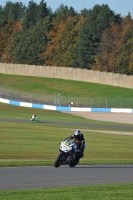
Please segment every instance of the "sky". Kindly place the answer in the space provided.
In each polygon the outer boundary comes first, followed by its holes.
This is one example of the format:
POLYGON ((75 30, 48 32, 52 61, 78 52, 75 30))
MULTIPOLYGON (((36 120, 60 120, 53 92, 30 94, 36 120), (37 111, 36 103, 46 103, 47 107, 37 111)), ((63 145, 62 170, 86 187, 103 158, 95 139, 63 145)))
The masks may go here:
MULTIPOLYGON (((69 8, 71 6, 73 7, 75 11, 79 12, 85 8, 88 9, 93 9, 93 7, 97 4, 99 5, 106 4, 110 7, 109 8, 115 12, 115 14, 119 14, 123 17, 125 17, 129 11, 133 19, 133 0, 45 0, 46 4, 47 2, 47 7, 50 7, 54 11, 62 4, 66 6, 66 4, 69 8)), ((21 2, 27 6, 28 6, 28 4, 29 0, 9 0, 14 3, 17 2, 21 2)), ((7 0, 0 0, 0 4, 2 7, 6 5, 7 0)), ((38 4, 40 3, 40 0, 32 0, 38 4)))

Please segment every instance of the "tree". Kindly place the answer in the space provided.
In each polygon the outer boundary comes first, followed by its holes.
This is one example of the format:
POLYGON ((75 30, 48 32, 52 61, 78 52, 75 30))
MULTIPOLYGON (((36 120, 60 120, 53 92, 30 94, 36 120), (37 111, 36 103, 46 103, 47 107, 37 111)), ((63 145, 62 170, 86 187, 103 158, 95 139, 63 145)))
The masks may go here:
POLYGON ((132 60, 133 44, 133 26, 132 26, 127 30, 122 38, 122 43, 119 50, 119 56, 117 60, 117 64, 120 72, 126 74, 131 74, 132 72, 132 60))
POLYGON ((77 67, 79 66, 75 65, 76 54, 75 49, 77 43, 79 39, 79 34, 80 30, 85 23, 86 22, 86 18, 84 16, 80 15, 77 15, 67 20, 66 25, 65 23, 64 31, 61 36, 60 39, 59 44, 58 42, 60 53, 60 60, 62 60, 62 63, 59 63, 60 66, 73 67, 77 67))
POLYGON ((34 1, 30 0, 32 1, 29 1, 28 7, 24 16, 22 20, 21 21, 24 32, 25 31, 29 29, 36 24, 37 20, 37 5, 34 1))
POLYGON ((1 6, 0 9, 0 19, 1 19, 0 23, 0 27, 12 22, 15 23, 17 21, 21 20, 21 19, 25 13, 26 7, 20 2, 21 3, 15 2, 17 3, 11 3, 13 2, 9 1, 5 3, 7 4, 2 8, 1 6))
POLYGON ((12 58, 15 63, 30 64, 38 65, 42 65, 44 63, 43 59, 40 55, 44 50, 46 48, 47 38, 47 33, 49 28, 50 22, 50 17, 45 17, 43 21, 42 20, 35 26, 33 26, 33 28, 21 33, 16 32, 12 37, 12 58))
MULTIPOLYGON (((76 25, 79 20, 79 16, 78 18, 76 18, 77 16, 71 6, 69 10, 67 6, 65 6, 61 5, 57 10, 52 22, 52 28, 48 34, 49 40, 46 50, 42 53, 42 57, 44 58, 44 65, 52 65, 65 66, 69 66, 71 61, 69 56, 69 62, 68 59, 68 53, 70 56, 71 52, 71 50, 75 41, 75 33, 73 36, 72 31, 72 30, 76 25), (70 15, 74 15, 73 17, 70 15), (67 57, 66 55, 67 53, 67 57)), ((77 36, 78 33, 75 32, 77 36)))
POLYGON ((133 76, 133 51, 130 55, 129 62, 129 69, 128 69, 130 74, 132 74, 133 76))
POLYGON ((45 3, 44 0, 41 0, 40 3, 37 8, 37 21, 39 21, 43 19, 47 16, 48 16, 49 10, 47 7, 46 1, 45 3))
POLYGON ((14 28, 12 23, 9 24, 4 27, 0 28, 0 62, 7 62, 5 63, 11 62, 10 52, 9 49, 10 51, 11 41, 11 36, 14 28))
POLYGON ((52 29, 48 32, 47 37, 48 35, 48 41, 47 46, 44 52, 43 51, 41 55, 44 60, 44 65, 57 65, 56 60, 56 58, 57 60, 59 56, 56 52, 56 48, 58 48, 57 46, 59 39, 60 35, 59 37, 59 33, 63 33, 62 32, 64 28, 64 23, 57 24, 54 20, 54 22, 52 22, 52 29))
POLYGON ((102 71, 115 72, 120 72, 120 68, 117 61, 119 59, 120 53, 119 49, 120 50, 122 43, 122 39, 126 31, 133 25, 133 21, 130 14, 129 14, 124 18, 120 18, 122 19, 118 22, 120 23, 110 23, 110 27, 106 29, 103 31, 100 44, 98 48, 98 53, 96 56, 96 63, 93 69, 98 69, 102 71))
POLYGON ((73 7, 68 8, 68 6, 64 6, 62 3, 59 7, 60 8, 57 8, 55 12, 55 16, 53 20, 53 22, 59 23, 59 24, 63 22, 67 22, 65 21, 69 18, 67 17, 72 17, 76 15, 76 13, 74 9, 73 8, 73 7))
POLYGON ((116 23, 111 23, 109 28, 105 29, 102 34, 101 41, 97 50, 98 54, 97 52, 96 59, 96 63, 93 69, 99 69, 100 71, 117 72, 119 71, 118 66, 117 68, 116 62, 118 55, 118 51, 121 44, 121 37, 122 29, 120 24, 116 23))
POLYGON ((77 63, 77 67, 78 65, 82 68, 84 68, 91 69, 94 64, 94 60, 96 53, 96 51, 100 42, 101 38, 101 35, 104 30, 110 26, 110 22, 115 22, 120 20, 120 16, 119 15, 115 15, 113 11, 111 11, 109 7, 106 5, 101 5, 103 6, 97 5, 95 5, 93 9, 88 11, 87 16, 87 20, 80 32, 80 37, 76 47, 76 53, 77 57, 76 59, 77 63))
POLYGON ((4 27, 4 15, 2 6, 0 6, 0 29, 3 25, 4 27))

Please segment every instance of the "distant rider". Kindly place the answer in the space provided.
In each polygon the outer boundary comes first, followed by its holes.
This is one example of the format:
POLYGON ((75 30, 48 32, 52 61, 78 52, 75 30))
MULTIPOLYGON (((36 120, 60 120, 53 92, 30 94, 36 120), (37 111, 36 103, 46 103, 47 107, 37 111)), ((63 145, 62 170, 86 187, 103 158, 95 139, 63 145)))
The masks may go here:
POLYGON ((36 114, 33 114, 32 117, 32 121, 35 121, 36 117, 36 114))
POLYGON ((84 156, 85 142, 84 135, 82 134, 80 130, 77 130, 73 133, 75 134, 73 134, 68 138, 73 139, 75 140, 73 141, 77 144, 78 148, 76 151, 80 154, 79 155, 80 158, 84 156))

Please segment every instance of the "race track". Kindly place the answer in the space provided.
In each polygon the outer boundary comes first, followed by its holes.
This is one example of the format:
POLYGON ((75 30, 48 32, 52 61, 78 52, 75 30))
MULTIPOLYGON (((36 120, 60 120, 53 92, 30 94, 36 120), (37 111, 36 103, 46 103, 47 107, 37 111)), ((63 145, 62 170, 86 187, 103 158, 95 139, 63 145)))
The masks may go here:
POLYGON ((84 165, 86 166, 81 165, 74 167, 76 168, 71 168, 68 166, 62 166, 58 168, 54 168, 53 166, 41 167, 20 167, 14 168, 16 167, 6 168, 0 168, 0 190, 12 190, 23 189, 44 188, 54 187, 67 186, 74 186, 87 185, 104 184, 125 183, 133 183, 133 165, 84 165))
MULTIPOLYGON (((53 166, 48 166, 42 167, 38 166, 32 167, 1 167, 0 170, 0 190, 14 190, 23 189, 44 188, 54 187, 67 186, 73 186, 88 185, 103 184, 126 183, 133 183, 133 165, 82 165, 78 165, 74 168, 70 168, 70 167, 66 165, 67 166, 62 166, 58 168, 56 168, 53 166)), ((2 119, 1 117, 0 121, 20 122, 28 123, 30 122, 26 120, 6 119, 2 119)), ((131 125, 130 127, 126 125, 122 127, 123 131, 133 131, 133 127, 131 125)), ((40 123, 60 124, 64 124, 69 126, 69 123, 65 122, 42 122, 40 123)), ((107 125, 108 129, 109 127, 113 129, 120 128, 117 124, 117 126, 113 126, 107 125)), ((96 127, 96 124, 88 124, 89 127, 96 127)), ((81 128, 84 127, 84 124, 78 124, 81 128)), ((102 128, 103 125, 98 124, 97 127, 102 128)))

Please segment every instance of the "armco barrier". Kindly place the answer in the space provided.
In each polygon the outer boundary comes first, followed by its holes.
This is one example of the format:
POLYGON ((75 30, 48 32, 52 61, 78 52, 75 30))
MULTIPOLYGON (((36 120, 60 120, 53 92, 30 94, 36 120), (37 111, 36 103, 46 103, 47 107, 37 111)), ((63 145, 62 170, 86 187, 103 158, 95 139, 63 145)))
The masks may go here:
POLYGON ((25 102, 21 102, 17 101, 9 100, 1 98, 0 97, 0 102, 3 103, 4 103, 17 106, 29 107, 33 108, 44 109, 50 110, 61 111, 69 112, 73 111, 88 112, 107 112, 128 113, 133 113, 133 109, 116 108, 88 108, 72 107, 56 106, 51 105, 35 104, 25 102))

